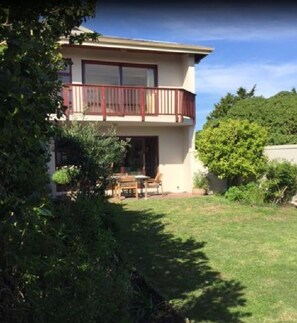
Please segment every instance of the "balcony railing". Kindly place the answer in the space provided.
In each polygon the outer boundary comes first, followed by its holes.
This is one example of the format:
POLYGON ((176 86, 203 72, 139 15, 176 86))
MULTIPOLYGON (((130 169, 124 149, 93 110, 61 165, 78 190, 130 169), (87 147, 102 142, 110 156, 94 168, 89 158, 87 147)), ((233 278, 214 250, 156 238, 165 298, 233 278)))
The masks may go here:
POLYGON ((68 84, 63 87, 63 93, 64 103, 68 108, 66 112, 68 115, 76 113, 83 113, 87 115, 101 115, 105 121, 107 116, 141 116, 141 120, 144 121, 146 116, 150 116, 171 115, 175 116, 175 121, 180 123, 182 117, 188 117, 195 120, 195 94, 182 89, 162 88, 115 86, 104 86, 68 84))

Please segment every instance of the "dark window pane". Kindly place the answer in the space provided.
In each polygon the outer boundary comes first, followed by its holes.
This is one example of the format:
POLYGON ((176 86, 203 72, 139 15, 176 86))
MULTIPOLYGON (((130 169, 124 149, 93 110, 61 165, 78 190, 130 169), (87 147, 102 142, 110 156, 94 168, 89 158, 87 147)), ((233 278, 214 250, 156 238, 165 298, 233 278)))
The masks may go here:
POLYGON ((145 86, 153 87, 154 85, 154 76, 153 69, 149 68, 129 67, 124 67, 122 68, 123 80, 123 84, 121 85, 130 86, 145 86))
POLYGON ((85 63, 85 83, 88 84, 93 84, 112 85, 119 85, 119 67, 117 66, 107 65, 91 64, 87 63, 86 65, 85 63))

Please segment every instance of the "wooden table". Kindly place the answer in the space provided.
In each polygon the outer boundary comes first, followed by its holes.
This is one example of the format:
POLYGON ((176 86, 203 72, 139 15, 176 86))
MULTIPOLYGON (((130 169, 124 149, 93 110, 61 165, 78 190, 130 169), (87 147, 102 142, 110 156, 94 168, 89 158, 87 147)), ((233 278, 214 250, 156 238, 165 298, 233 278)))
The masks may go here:
POLYGON ((148 198, 148 194, 147 189, 148 188, 147 181, 150 177, 145 175, 135 175, 135 179, 141 183, 144 183, 145 190, 145 194, 144 198, 146 199, 148 198))

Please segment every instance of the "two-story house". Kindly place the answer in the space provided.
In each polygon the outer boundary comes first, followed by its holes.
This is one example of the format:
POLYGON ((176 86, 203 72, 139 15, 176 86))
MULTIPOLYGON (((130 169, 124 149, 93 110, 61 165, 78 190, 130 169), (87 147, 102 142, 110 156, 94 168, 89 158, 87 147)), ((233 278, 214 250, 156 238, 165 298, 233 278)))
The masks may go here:
MULTIPOLYGON (((159 170, 163 175, 163 187, 165 191, 173 192, 182 191, 191 191, 192 185, 194 157, 195 113, 196 108, 195 97, 195 66, 202 59, 212 52, 212 48, 174 43, 100 36, 97 41, 86 41, 79 45, 70 45, 67 39, 61 39, 63 57, 72 62, 61 74, 63 82, 69 86, 63 88, 63 95, 65 103, 68 107, 67 114, 68 119, 91 121, 99 123, 101 131, 106 131, 108 127, 115 125, 118 137, 131 138, 131 146, 125 159, 117 171, 128 172, 140 172, 153 178, 159 170)), ((91 32, 88 29, 81 27, 74 32, 91 32)), ((52 160, 51 169, 55 168, 57 158, 52 160)))

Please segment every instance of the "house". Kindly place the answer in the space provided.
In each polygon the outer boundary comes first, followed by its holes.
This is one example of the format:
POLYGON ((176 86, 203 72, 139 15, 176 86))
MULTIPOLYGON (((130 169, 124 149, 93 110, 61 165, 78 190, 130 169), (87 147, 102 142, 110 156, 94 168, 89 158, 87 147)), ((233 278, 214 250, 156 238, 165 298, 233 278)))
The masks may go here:
MULTIPOLYGON (((70 45, 67 39, 61 39, 63 57, 71 62, 61 74, 62 79, 65 84, 63 91, 64 102, 67 107, 66 115, 69 120, 80 120, 98 122, 101 130, 105 131, 115 125, 118 137, 131 138, 131 146, 125 159, 117 171, 132 173, 143 173, 153 178, 159 170, 163 175, 163 187, 165 191, 173 192, 182 191, 191 191, 192 183, 194 158, 195 112, 195 66, 202 59, 212 52, 213 48, 156 41, 119 38, 100 36, 97 41, 86 41, 79 45, 70 45)), ((55 163, 59 163, 60 157, 51 160, 51 170, 55 169, 55 163)), ((90 32, 87 28, 79 27, 75 33, 90 32)))

